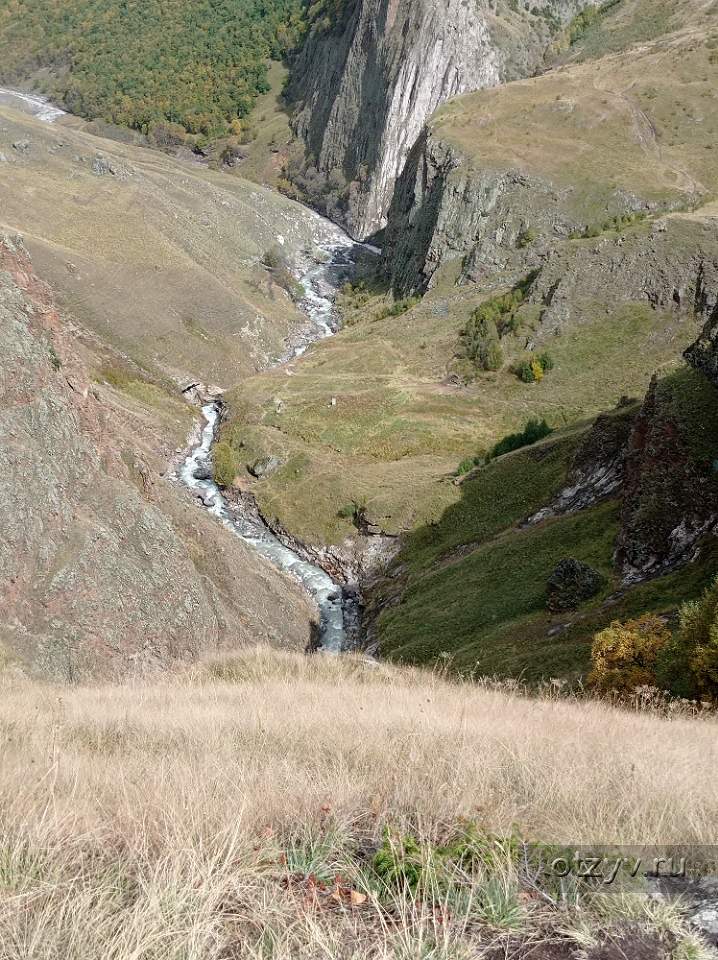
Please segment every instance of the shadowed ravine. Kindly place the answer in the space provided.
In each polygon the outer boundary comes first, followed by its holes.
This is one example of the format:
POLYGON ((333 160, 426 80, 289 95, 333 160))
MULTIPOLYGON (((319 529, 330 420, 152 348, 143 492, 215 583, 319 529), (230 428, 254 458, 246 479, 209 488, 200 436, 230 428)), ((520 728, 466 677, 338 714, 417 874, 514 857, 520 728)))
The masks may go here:
MULTIPOLYGON (((219 488, 212 479, 212 451, 222 413, 222 401, 218 400, 203 405, 202 410, 205 422, 199 443, 193 448, 178 471, 178 477, 225 526, 254 548, 275 566, 298 579, 316 603, 320 614, 317 643, 323 652, 338 653, 347 647, 347 632, 345 628, 346 605, 352 601, 345 600, 342 586, 319 567, 303 559, 293 550, 283 544, 257 516, 242 516, 230 506, 219 488)), ((336 332, 338 322, 333 303, 338 288, 351 276, 354 263, 353 253, 361 248, 337 227, 316 214, 317 219, 316 247, 327 254, 327 261, 323 263, 308 259, 299 264, 299 278, 306 292, 301 305, 311 322, 295 337, 290 353, 274 365, 279 366, 304 353, 313 343, 331 336, 336 332)))

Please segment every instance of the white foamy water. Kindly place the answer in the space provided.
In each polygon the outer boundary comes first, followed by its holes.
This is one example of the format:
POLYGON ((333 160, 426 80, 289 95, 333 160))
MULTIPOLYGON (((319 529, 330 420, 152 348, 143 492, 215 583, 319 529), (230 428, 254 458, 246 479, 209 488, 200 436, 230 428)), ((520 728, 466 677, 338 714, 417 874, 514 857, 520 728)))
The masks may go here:
POLYGON ((198 479, 195 474, 211 469, 211 450, 219 417, 219 410, 215 404, 207 404, 202 409, 205 422, 200 443, 187 458, 180 469, 180 477, 183 483, 201 497, 206 508, 230 530, 250 545, 274 565, 299 580, 317 603, 320 613, 320 634, 322 651, 338 654, 343 649, 345 641, 342 589, 321 569, 304 560, 280 542, 262 522, 238 517, 231 514, 221 490, 211 479, 198 479))
POLYGON ((39 95, 28 94, 0 87, 0 103, 29 114, 46 123, 53 123, 61 117, 67 115, 65 111, 51 104, 46 98, 39 95))
MULTIPOLYGON (((200 442, 191 452, 180 469, 179 476, 183 483, 200 498, 210 513, 279 569, 295 577, 314 599, 320 612, 319 639, 323 652, 338 654, 345 648, 347 640, 345 625, 342 587, 321 568, 305 560, 285 545, 258 519, 239 517, 230 510, 220 488, 207 475, 211 476, 212 450, 220 414, 219 405, 211 403, 201 408, 205 421, 200 442)), ((301 265, 300 281, 305 291, 302 306, 308 317, 308 327, 300 332, 286 359, 301 356, 313 342, 333 336, 339 326, 334 304, 335 292, 351 274, 352 254, 360 245, 355 243, 335 225, 315 214, 317 221, 316 245, 326 257, 326 262, 317 263, 314 258, 307 258, 301 265)))

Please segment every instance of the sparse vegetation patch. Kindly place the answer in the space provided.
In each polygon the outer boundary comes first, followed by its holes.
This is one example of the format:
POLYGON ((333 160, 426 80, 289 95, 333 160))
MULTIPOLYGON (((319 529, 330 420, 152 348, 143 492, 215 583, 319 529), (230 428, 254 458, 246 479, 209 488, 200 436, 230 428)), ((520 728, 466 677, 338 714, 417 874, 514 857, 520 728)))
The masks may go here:
POLYGON ((532 418, 526 424, 522 431, 510 434, 505 437, 494 445, 489 454, 489 459, 495 459, 505 454, 533 444, 549 436, 553 431, 546 421, 532 418))
POLYGON ((504 363, 504 356, 501 340, 511 334, 515 333, 519 325, 518 309, 524 302, 536 275, 532 273, 507 293, 493 297, 481 304, 472 314, 461 335, 463 352, 480 370, 495 371, 500 370, 504 363))

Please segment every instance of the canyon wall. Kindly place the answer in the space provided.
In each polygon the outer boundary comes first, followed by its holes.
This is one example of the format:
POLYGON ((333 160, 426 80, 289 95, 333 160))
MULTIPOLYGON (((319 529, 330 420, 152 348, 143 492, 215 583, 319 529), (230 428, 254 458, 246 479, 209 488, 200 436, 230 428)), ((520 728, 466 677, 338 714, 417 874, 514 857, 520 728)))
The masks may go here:
POLYGON ((529 75, 541 65, 552 34, 591 0, 537 0, 530 9, 502 0, 344 0, 333 20, 316 24, 294 68, 288 96, 298 105, 294 120, 295 131, 305 142, 310 179, 335 187, 327 212, 343 223, 354 237, 365 238, 384 227, 395 184, 427 118, 443 103, 458 95, 529 75))

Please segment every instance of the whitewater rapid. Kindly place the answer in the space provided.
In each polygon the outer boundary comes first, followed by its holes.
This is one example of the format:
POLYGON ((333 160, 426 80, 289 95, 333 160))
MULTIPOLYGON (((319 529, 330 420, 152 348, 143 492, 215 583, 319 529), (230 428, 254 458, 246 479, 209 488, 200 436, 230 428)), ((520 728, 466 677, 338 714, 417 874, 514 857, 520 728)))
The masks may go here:
POLYGON ((43 96, 31 94, 0 87, 0 103, 26 113, 46 123, 53 123, 62 117, 67 115, 65 111, 53 105, 43 96))
MULTIPOLYGON (((212 479, 212 449, 221 415, 220 402, 204 404, 202 410, 204 421, 200 441, 192 450, 178 471, 179 479, 200 498, 206 509, 225 526, 278 568, 296 578, 316 602, 320 615, 318 637, 320 649, 327 653, 338 654, 347 647, 347 632, 345 626, 345 601, 342 585, 335 581, 322 569, 304 559, 281 542, 260 519, 242 516, 230 508, 222 492, 212 479)), ((362 248, 337 227, 315 214, 317 221, 316 248, 321 252, 321 262, 310 256, 300 262, 300 281, 305 293, 301 306, 307 316, 307 325, 294 336, 288 352, 275 366, 301 355, 315 342, 333 335, 339 327, 333 299, 339 287, 351 276, 355 254, 362 248)))

